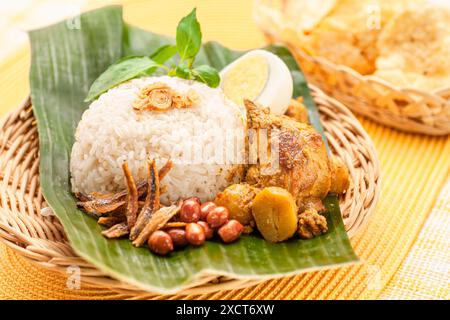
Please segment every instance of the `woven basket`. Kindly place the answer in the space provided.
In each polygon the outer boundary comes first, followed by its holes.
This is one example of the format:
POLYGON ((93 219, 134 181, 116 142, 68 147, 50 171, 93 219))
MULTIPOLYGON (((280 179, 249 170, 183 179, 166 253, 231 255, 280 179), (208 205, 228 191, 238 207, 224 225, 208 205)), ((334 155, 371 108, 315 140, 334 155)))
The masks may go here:
MULTIPOLYGON (((47 207, 39 186, 39 143, 36 125, 29 98, 21 106, 3 119, 0 125, 0 175, 3 180, 0 185, 1 204, 0 209, 0 240, 8 246, 39 265, 66 273, 68 266, 75 265, 80 267, 83 282, 99 285, 124 293, 136 298, 143 298, 154 295, 118 281, 109 277, 75 254, 66 237, 62 226, 56 217, 41 209, 47 207)), ((344 160, 350 171, 352 181, 350 189, 340 200, 345 225, 349 236, 353 236, 367 221, 377 202, 380 188, 379 167, 378 160, 372 142, 359 123, 347 108, 337 101, 328 97, 315 87, 311 85, 311 91, 320 111, 327 138, 334 153, 344 160)), ((200 279, 178 294, 198 294, 221 290, 234 289, 254 285, 260 281, 210 276, 200 279)))
POLYGON ((288 46, 296 57, 309 82, 318 86, 326 93, 340 101, 356 113, 363 115, 375 121, 402 131, 432 135, 445 135, 450 134, 450 86, 434 92, 430 92, 409 88, 400 88, 378 77, 369 75, 363 75, 353 69, 343 65, 338 65, 322 57, 313 57, 301 49, 301 42, 294 29, 276 8, 279 1, 267 0, 255 0, 254 18, 269 42, 281 42, 288 46))

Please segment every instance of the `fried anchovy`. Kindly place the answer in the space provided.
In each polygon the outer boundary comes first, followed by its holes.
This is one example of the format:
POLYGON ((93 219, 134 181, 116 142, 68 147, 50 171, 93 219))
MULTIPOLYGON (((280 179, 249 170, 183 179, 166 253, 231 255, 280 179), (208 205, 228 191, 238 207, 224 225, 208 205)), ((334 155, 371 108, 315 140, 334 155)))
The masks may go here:
POLYGON ((159 180, 161 181, 168 173, 172 168, 173 166, 173 162, 170 160, 168 160, 164 166, 159 170, 159 180))
POLYGON ((78 206, 83 208, 86 212, 94 214, 94 213, 100 215, 114 211, 118 209, 125 204, 125 200, 120 200, 114 199, 116 200, 104 199, 95 199, 97 200, 93 200, 84 202, 78 202, 77 204, 78 206))
POLYGON ((156 211, 150 218, 148 222, 143 229, 139 234, 132 244, 137 247, 139 247, 147 241, 152 233, 159 229, 163 228, 169 220, 173 217, 180 211, 181 207, 181 202, 177 205, 173 205, 168 207, 164 207, 156 211))
POLYGON ((159 191, 159 175, 157 170, 156 165, 154 160, 148 162, 148 168, 149 172, 148 179, 148 185, 147 194, 144 206, 141 211, 134 226, 131 230, 130 234, 130 238, 132 241, 136 239, 142 231, 147 224, 154 212, 159 209, 160 204, 159 200, 160 196, 159 191))
MULTIPOLYGON (((90 194, 76 193, 75 196, 82 201, 76 203, 86 211, 90 213, 96 212, 98 214, 104 214, 118 209, 125 205, 128 192, 129 191, 125 190, 114 194, 106 194, 92 193, 90 194), (86 201, 82 199, 91 199, 86 201)), ((146 189, 147 183, 140 183, 137 187, 138 197, 143 195, 146 189)))
POLYGON ((89 194, 82 193, 80 192, 76 192, 75 195, 77 199, 81 202, 85 202, 93 200, 92 198, 94 198, 89 194))
POLYGON ((182 228, 186 227, 187 223, 183 222, 170 222, 166 223, 162 228, 164 229, 177 228, 182 228))
MULTIPOLYGON (((125 205, 126 201, 126 198, 128 194, 128 190, 124 190, 114 194, 109 193, 107 194, 93 193, 87 194, 78 192, 74 195, 81 201, 77 203, 78 206, 83 208, 86 212, 99 215, 107 213, 115 210, 125 205)), ((173 165, 172 161, 168 160, 164 166, 160 169, 159 174, 159 179, 162 180, 167 174, 171 169, 173 165)), ((138 183, 136 187, 138 194, 138 198, 144 195, 148 188, 148 181, 143 181, 138 183)))
POLYGON ((102 232, 102 235, 110 239, 123 237, 129 234, 129 230, 127 225, 124 221, 124 223, 115 224, 115 225, 108 229, 102 232))
POLYGON ((105 217, 100 217, 98 220, 98 224, 99 224, 108 228, 120 223, 125 222, 125 220, 123 216, 109 216, 105 217))
POLYGON ((94 192, 87 194, 80 192, 76 192, 75 195, 79 200, 83 202, 95 200, 100 199, 107 199, 114 196, 114 194, 112 193, 102 193, 94 192))
POLYGON ((133 177, 130 170, 127 162, 124 162, 122 167, 123 169, 127 187, 126 208, 125 213, 127 220, 128 225, 130 229, 134 226, 137 218, 138 206, 139 206, 138 199, 138 191, 133 177))

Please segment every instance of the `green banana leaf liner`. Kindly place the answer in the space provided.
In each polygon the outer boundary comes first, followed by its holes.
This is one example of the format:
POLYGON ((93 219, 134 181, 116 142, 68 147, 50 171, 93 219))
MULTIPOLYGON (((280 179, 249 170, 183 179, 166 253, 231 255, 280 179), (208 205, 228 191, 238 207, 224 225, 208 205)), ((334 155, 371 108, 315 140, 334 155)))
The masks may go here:
MULTIPOLYGON (((134 248, 129 240, 107 240, 101 234, 101 228, 94 219, 77 209, 75 196, 71 193, 69 163, 71 150, 74 139, 74 132, 83 112, 89 106, 84 100, 91 84, 106 68, 120 58, 129 55, 148 55, 163 44, 174 43, 173 39, 136 28, 125 24, 122 17, 122 7, 112 6, 85 13, 76 18, 77 23, 72 19, 30 33, 32 60, 30 75, 32 101, 39 131, 40 151, 40 183, 44 197, 63 225, 73 249, 82 257, 110 276, 148 291, 163 293, 173 293, 188 287, 192 281, 204 275, 224 275, 240 279, 266 279, 296 274, 307 271, 341 266, 357 262, 358 258, 353 251, 344 228, 337 198, 330 194, 325 201, 329 230, 325 235, 309 240, 294 239, 278 244, 272 244, 255 235, 242 236, 240 240, 227 246, 217 241, 208 241, 204 246, 174 252, 169 257, 160 257, 151 253, 146 247, 134 248)), ((312 123, 325 139, 317 110, 309 92, 304 76, 287 48, 280 46, 270 46, 265 49, 277 54, 288 65, 294 80, 294 97, 303 96, 312 123)), ((196 64, 209 64, 219 70, 244 53, 225 48, 216 42, 205 43, 196 59, 196 64)))

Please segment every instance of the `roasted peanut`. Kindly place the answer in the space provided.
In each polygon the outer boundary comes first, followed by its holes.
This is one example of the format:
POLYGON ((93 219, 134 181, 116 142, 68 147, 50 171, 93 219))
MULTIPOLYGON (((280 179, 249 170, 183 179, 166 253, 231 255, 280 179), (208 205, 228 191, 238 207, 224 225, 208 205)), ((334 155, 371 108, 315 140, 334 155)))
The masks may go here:
POLYGON ((185 247, 188 243, 186 237, 186 231, 182 229, 176 228, 172 228, 174 229, 169 229, 167 232, 171 238, 173 243, 176 248, 180 248, 185 247))
POLYGON ((206 202, 202 204, 200 208, 201 214, 201 220, 206 221, 207 214, 212 210, 216 208, 218 206, 213 202, 206 202))
POLYGON ((205 234, 205 238, 207 239, 211 239, 213 236, 213 229, 204 221, 200 221, 196 223, 199 224, 204 230, 205 234))
POLYGON ((203 244, 204 243, 206 238, 205 233, 205 232, 202 226, 196 223, 189 223, 186 227, 186 238, 188 242, 189 243, 195 246, 199 246, 203 244))
POLYGON ((200 220, 200 204, 194 199, 190 198, 190 199, 185 200, 182 205, 180 215, 180 220, 183 222, 191 223, 192 222, 196 222, 200 220))
POLYGON ((161 255, 165 255, 173 251, 173 243, 172 239, 169 234, 163 231, 158 230, 158 231, 153 232, 148 241, 148 245, 151 251, 157 254, 161 255))
POLYGON ((201 205, 201 201, 200 198, 196 197, 192 197, 185 199, 185 201, 192 200, 196 201, 199 205, 201 205))
POLYGON ((242 224, 236 220, 230 220, 218 230, 218 233, 223 242, 228 243, 230 243, 236 241, 240 236, 244 230, 244 228, 242 224))
POLYGON ((207 219, 206 220, 209 225, 214 229, 218 228, 225 224, 228 221, 229 217, 229 212, 227 208, 220 206, 219 206, 210 211, 207 215, 207 219))

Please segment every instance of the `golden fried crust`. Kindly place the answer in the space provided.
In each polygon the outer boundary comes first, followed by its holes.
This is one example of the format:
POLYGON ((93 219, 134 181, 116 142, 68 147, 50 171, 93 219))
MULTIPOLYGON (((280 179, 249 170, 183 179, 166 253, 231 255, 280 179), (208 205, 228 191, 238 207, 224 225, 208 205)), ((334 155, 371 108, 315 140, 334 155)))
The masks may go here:
POLYGON ((252 103, 247 101, 248 120, 249 128, 270 129, 270 134, 278 134, 279 140, 279 165, 277 169, 273 157, 271 163, 251 165, 247 171, 246 182, 260 187, 275 186, 284 188, 291 192, 299 207, 303 209, 312 207, 320 209, 316 204, 318 200, 323 199, 330 190, 332 174, 326 149, 321 136, 312 126, 297 121, 289 117, 276 115, 265 112, 252 103), (267 174, 269 168, 273 169, 273 173, 267 174), (308 205, 311 201, 315 205, 308 205))
POLYGON ((346 193, 345 192, 349 187, 350 182, 350 178, 348 169, 342 161, 341 159, 335 157, 331 157, 330 161, 331 173, 331 181, 330 192, 338 194, 346 193))
POLYGON ((285 115, 294 119, 299 122, 303 123, 307 123, 309 122, 308 117, 308 112, 306 108, 303 104, 302 101, 302 97, 299 98, 294 100, 294 99, 291 100, 291 104, 289 105, 285 115))

